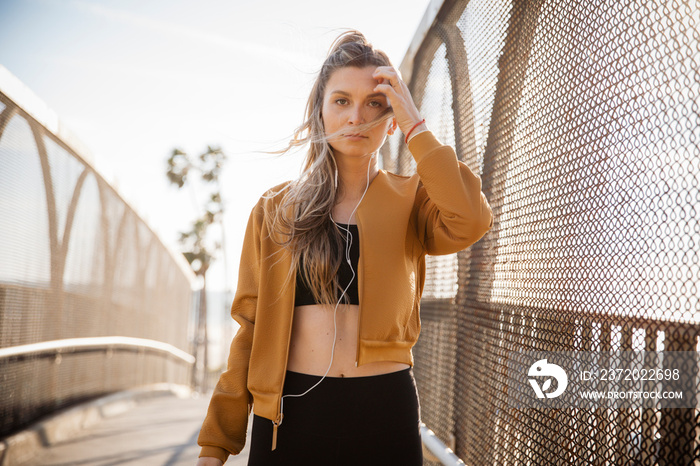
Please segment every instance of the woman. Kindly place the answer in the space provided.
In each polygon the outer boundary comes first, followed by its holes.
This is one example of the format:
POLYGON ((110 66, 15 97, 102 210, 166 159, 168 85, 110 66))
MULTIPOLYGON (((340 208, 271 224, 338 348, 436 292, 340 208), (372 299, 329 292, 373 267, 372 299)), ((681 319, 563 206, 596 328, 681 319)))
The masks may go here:
POLYGON ((202 448, 198 466, 220 465, 243 448, 250 409, 254 411, 249 465, 378 464, 421 465, 422 457, 419 403, 412 370, 412 348, 420 332, 419 303, 425 276, 425 254, 446 254, 459 251, 479 240, 492 224, 491 210, 481 190, 480 178, 457 159, 453 149, 438 142, 427 128, 406 87, 384 53, 373 48, 360 33, 353 31, 341 35, 334 43, 314 85, 307 104, 306 118, 289 147, 308 143, 309 149, 301 178, 277 186, 261 197, 251 214, 245 236, 236 294, 231 315, 241 326, 232 344, 228 365, 215 390, 198 441, 202 448), (377 169, 377 154, 385 139, 399 127, 417 164, 417 174, 408 178, 377 169))

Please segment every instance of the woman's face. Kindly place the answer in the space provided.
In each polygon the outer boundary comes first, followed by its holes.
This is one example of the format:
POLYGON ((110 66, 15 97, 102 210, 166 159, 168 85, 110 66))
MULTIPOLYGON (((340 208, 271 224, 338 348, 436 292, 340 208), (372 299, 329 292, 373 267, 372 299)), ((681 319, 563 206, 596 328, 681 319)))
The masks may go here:
POLYGON ((338 69, 332 73, 326 85, 322 110, 322 118, 326 135, 330 135, 339 132, 341 135, 328 141, 336 156, 359 157, 374 153, 381 147, 389 130, 393 127, 393 118, 387 120, 381 124, 362 132, 357 132, 354 128, 361 124, 370 122, 377 118, 389 105, 388 100, 384 94, 375 92, 374 88, 379 82, 372 76, 376 66, 360 67, 346 67, 338 69))

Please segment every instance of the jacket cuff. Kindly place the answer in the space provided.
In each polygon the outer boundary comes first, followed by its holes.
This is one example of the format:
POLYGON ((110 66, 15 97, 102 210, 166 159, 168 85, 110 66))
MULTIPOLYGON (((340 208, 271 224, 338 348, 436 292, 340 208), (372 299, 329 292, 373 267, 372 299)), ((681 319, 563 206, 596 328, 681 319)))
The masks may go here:
POLYGON ((199 457, 214 457, 220 460, 224 463, 226 462, 229 456, 229 452, 222 448, 214 446, 203 446, 199 455, 199 457))
POLYGON ((420 133, 419 133, 410 139, 408 145, 409 150, 418 164, 422 158, 423 158, 438 148, 444 146, 437 139, 430 130, 426 130, 420 133))

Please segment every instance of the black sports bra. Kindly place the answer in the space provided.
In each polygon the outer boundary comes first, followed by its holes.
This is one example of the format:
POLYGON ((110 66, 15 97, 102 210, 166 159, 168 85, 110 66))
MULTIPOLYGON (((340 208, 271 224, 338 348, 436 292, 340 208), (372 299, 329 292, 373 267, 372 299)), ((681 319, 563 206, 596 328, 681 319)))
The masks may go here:
MULTIPOLYGON (((360 249, 359 248, 359 231, 356 224, 342 224, 335 222, 340 227, 343 239, 342 244, 342 258, 338 273, 339 284, 341 289, 337 294, 336 300, 340 300, 342 291, 348 286, 346 294, 350 304, 354 304, 359 305, 358 283, 357 279, 360 249), (346 243, 346 239, 347 235, 345 230, 349 228, 351 234, 350 257, 352 268, 355 272, 354 280, 350 266, 345 259, 346 243)), ((300 261, 300 266, 297 270, 297 274, 295 296, 295 306, 319 304, 315 300, 311 291, 304 280, 303 269, 301 265, 302 257, 300 261)))

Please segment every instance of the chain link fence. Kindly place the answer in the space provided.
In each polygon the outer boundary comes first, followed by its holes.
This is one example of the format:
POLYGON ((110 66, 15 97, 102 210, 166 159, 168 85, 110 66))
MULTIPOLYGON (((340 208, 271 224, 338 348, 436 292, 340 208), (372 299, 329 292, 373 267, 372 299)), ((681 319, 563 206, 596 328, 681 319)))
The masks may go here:
MULTIPOLYGON (((77 402, 112 392, 147 384, 163 382, 188 385, 192 357, 187 354, 190 310, 192 306, 193 276, 124 201, 80 155, 58 136, 50 115, 42 122, 34 118, 43 111, 29 113, 0 87, 0 392, 0 437, 13 433, 40 417, 77 402)), ((4 71, 3 81, 6 85, 9 79, 4 71)), ((34 103, 30 94, 26 102, 34 103)))
MULTIPOLYGON (((691 465, 700 461, 697 366, 683 368, 692 381, 694 409, 663 409, 633 404, 630 408, 585 410, 575 407, 551 410, 518 407, 507 403, 513 376, 507 370, 510 351, 697 351, 700 314, 700 9, 697 2, 528 0, 443 1, 424 37, 407 56, 401 69, 426 120, 439 139, 456 147, 459 158, 482 177, 483 189, 494 212, 494 227, 474 246, 453 256, 429 257, 422 311, 422 335, 414 350, 423 421, 468 464, 590 464, 691 465)), ((384 166, 406 174, 414 172, 414 162, 400 138, 393 137, 383 151, 384 166)))

